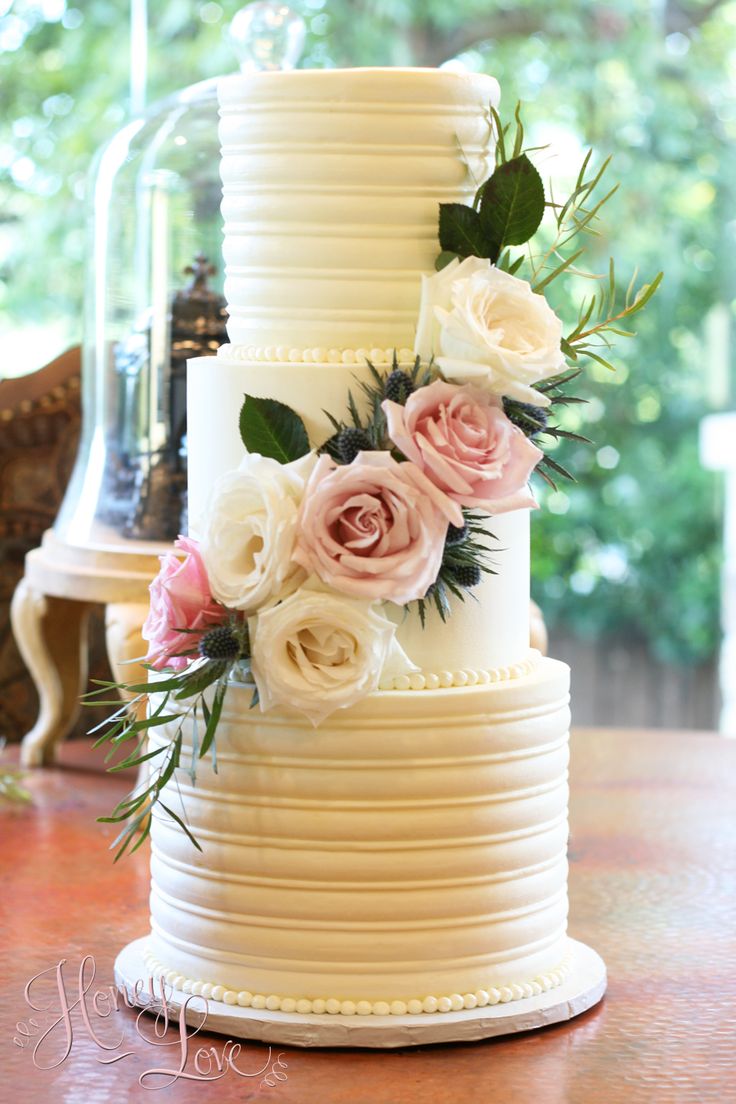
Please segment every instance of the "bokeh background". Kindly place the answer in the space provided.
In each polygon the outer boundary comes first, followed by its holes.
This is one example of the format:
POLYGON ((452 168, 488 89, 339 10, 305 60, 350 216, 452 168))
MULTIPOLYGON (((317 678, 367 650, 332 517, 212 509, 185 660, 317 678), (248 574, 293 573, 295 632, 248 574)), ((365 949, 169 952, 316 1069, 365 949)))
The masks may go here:
MULTIPOLYGON (((570 176, 590 144, 599 160, 613 154, 612 178, 623 185, 608 207, 588 260, 604 272, 610 252, 624 288, 636 267, 644 280, 665 269, 666 282, 636 326, 638 337, 613 350, 614 374, 592 363, 577 390, 591 401, 571 412, 568 426, 594 439, 593 447, 563 441, 556 456, 578 475, 579 483, 539 493, 544 502, 533 524, 534 592, 550 627, 553 653, 574 664, 576 718, 580 722, 698 727, 716 727, 719 707, 717 670, 722 534, 723 477, 702 469, 697 443, 702 416, 736 406, 733 340, 736 299, 736 3, 729 0, 619 0, 615 3, 533 0, 504 4, 489 0, 291 0, 308 24, 308 40, 301 65, 445 65, 493 73, 500 81, 507 115, 519 99, 534 143, 549 143, 557 157, 543 151, 536 159, 543 175, 570 176)), ((95 150, 130 118, 130 73, 143 63, 130 48, 130 6, 127 0, 0 0, 0 376, 34 371, 82 336, 87 174, 95 150)), ((159 0, 149 5, 148 100, 237 67, 225 31, 238 3, 159 0)), ((573 317, 580 288, 554 306, 573 317)))

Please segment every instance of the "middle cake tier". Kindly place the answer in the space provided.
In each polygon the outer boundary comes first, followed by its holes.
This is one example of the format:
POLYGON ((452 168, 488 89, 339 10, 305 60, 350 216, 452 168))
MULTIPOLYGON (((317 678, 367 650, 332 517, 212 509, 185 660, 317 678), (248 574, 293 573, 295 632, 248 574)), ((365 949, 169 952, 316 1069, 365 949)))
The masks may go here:
MULTIPOLYGON (((191 535, 197 536, 210 493, 218 478, 237 468, 245 454, 238 427, 238 414, 245 394, 282 401, 297 411, 304 421, 312 447, 318 447, 333 433, 326 411, 338 419, 347 417, 348 392, 359 396, 360 382, 369 380, 366 354, 385 370, 380 358, 390 358, 392 351, 370 350, 353 351, 276 349, 267 351, 286 360, 239 360, 226 345, 219 356, 189 361, 188 374, 189 519, 191 535), (323 354, 333 357, 316 363, 313 356, 323 354)), ((422 676, 439 680, 441 685, 463 685, 473 674, 525 663, 529 650, 529 510, 519 510, 487 519, 489 560, 495 574, 486 574, 464 601, 453 599, 451 616, 444 625, 432 607, 423 628, 416 608, 405 609, 387 604, 388 614, 393 608, 398 625, 397 639, 422 676)), ((410 352, 403 353, 405 367, 413 362, 410 352)))

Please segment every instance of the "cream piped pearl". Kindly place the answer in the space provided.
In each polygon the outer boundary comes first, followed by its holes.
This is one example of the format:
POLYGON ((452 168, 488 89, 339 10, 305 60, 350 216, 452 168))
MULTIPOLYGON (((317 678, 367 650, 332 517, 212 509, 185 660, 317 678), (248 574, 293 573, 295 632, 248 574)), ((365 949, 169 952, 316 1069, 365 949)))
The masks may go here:
POLYGON ((474 997, 475 995, 476 1003, 477 1007, 486 1007, 489 1003, 489 993, 485 990, 482 989, 475 992, 474 997))
POLYGON ((267 999, 265 995, 261 994, 255 994, 252 999, 251 1006, 255 1009, 261 1010, 266 1008, 267 999))
POLYGON ((362 1016, 371 1015, 372 1011, 372 1005, 370 1001, 363 1000, 356 1003, 356 1014, 362 1016))
POLYGON ((237 996, 237 1002, 240 1007, 251 1007, 253 996, 249 991, 240 991, 237 996))
POLYGON ((489 1005, 495 1005, 501 1001, 501 993, 499 989, 495 988, 490 988, 488 991, 488 1001, 489 1005))
POLYGON ((326 1012, 331 1015, 339 1014, 340 1010, 340 1006, 341 1002, 335 998, 331 998, 326 1000, 325 1007, 326 1012))
POLYGON ((295 1011, 297 1006, 297 1001, 293 998, 284 998, 281 1002, 281 1011, 287 1013, 291 1013, 295 1011))
POLYGON ((390 1015, 390 1006, 387 1002, 381 1001, 373 1003, 373 1014, 377 1016, 385 1016, 390 1015))
POLYGON ((224 994, 223 999, 224 1003, 228 1005, 236 1005, 237 1003, 238 994, 232 990, 226 990, 224 994))
POLYGON ((461 1010, 464 1006, 464 1000, 462 995, 456 993, 449 996, 452 1011, 457 1011, 461 1010))
POLYGON ((390 1008, 390 1015, 406 1015, 407 1011, 407 1006, 405 1002, 399 1000, 391 1001, 390 1008))
POLYGON ((303 998, 296 1001, 296 1012, 300 1014, 308 1014, 312 1012, 312 1001, 303 998))
POLYGON ((422 1001, 423 1011, 426 1013, 432 1014, 438 1011, 438 999, 433 996, 428 996, 422 1001))
POLYGON ((281 1001, 279 997, 275 995, 269 995, 266 999, 266 1009, 272 1011, 278 1010, 281 1006, 281 1001))
POLYGON ((411 999, 407 1004, 407 1012, 411 1015, 420 1015, 423 1011, 422 1001, 417 999, 411 999))
POLYGON ((223 999, 225 991, 224 987, 220 985, 215 985, 212 990, 212 999, 220 1003, 223 999))
POLYGON ((449 996, 444 996, 439 998, 438 1003, 438 1011, 442 1013, 448 1012, 452 1010, 452 1002, 449 996))
POLYGON ((208 999, 212 998, 214 986, 210 983, 204 983, 202 986, 201 994, 204 998, 208 999))
POLYGON ((340 1014, 344 1015, 351 1016, 356 1014, 356 1004, 351 1001, 342 1001, 339 1007, 340 1014))
POLYGON ((463 1007, 467 1009, 472 1009, 476 1007, 478 1003, 476 996, 472 993, 467 993, 462 997, 463 1003, 463 1007))
POLYGON ((312 1012, 319 1015, 324 1014, 326 1010, 326 1002, 323 998, 319 998, 312 1001, 312 1012))

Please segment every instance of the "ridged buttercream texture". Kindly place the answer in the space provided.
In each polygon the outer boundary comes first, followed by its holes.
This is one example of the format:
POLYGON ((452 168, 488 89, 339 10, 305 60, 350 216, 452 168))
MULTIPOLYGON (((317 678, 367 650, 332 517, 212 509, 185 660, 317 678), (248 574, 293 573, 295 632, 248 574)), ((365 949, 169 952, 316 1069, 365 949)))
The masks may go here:
POLYGON ((422 692, 379 692, 353 708, 334 714, 316 730, 296 716, 251 710, 248 689, 230 688, 218 733, 218 775, 205 766, 194 788, 183 770, 167 800, 184 800, 189 822, 204 851, 198 853, 177 826, 165 816, 154 819, 152 870, 152 955, 185 977, 222 985, 231 990, 295 998, 380 1001, 407 1000, 528 982, 559 967, 564 956, 566 924, 568 669, 562 664, 543 658, 531 674, 494 685, 422 692))
POLYGON ((361 69, 232 76, 220 84, 225 280, 229 313, 228 332, 232 345, 341 348, 412 348, 419 303, 421 273, 432 272, 437 251, 438 203, 470 201, 479 182, 488 176, 490 153, 489 103, 498 103, 498 84, 492 77, 425 70, 361 69))

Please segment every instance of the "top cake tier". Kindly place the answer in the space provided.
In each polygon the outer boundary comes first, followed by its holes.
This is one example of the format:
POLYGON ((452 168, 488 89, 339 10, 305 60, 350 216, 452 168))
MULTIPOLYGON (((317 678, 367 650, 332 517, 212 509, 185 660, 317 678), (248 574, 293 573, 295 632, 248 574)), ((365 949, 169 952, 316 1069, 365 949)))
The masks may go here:
POLYGON ((418 311, 422 273, 431 273, 438 250, 437 231, 438 204, 442 202, 467 202, 488 174, 493 151, 488 106, 498 104, 498 83, 488 76, 419 69, 355 69, 274 72, 228 77, 220 82, 225 281, 232 345, 344 348, 412 347, 418 311))

